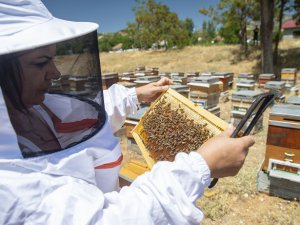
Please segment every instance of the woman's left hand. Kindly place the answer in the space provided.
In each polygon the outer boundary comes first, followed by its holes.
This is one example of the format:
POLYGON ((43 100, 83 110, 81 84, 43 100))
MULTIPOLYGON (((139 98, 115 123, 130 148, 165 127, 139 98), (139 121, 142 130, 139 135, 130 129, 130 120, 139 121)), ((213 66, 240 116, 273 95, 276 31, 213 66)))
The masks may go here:
POLYGON ((169 78, 163 77, 165 78, 161 78, 159 81, 151 83, 148 84, 137 88, 136 89, 137 96, 140 103, 145 102, 151 102, 155 100, 161 93, 168 90, 170 84, 171 86, 173 83, 169 78))

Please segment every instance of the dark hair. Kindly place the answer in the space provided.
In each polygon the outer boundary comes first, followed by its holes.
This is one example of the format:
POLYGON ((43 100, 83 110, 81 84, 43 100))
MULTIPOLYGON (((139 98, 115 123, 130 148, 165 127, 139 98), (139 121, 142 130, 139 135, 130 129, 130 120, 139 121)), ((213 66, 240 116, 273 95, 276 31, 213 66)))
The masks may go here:
POLYGON ((8 98, 11 103, 18 111, 24 112, 28 111, 22 99, 22 75, 21 77, 22 69, 20 63, 16 54, 12 53, 12 54, 1 55, 0 58, 0 86, 4 95, 8 98))

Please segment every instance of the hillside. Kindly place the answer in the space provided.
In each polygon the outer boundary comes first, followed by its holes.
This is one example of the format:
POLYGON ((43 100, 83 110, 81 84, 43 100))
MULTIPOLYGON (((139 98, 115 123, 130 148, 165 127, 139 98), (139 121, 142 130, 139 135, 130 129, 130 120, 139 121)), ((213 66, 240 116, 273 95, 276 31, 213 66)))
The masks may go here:
MULTIPOLYGON (((181 50, 159 51, 122 52, 120 53, 101 53, 100 56, 101 64, 103 73, 110 72, 118 72, 120 73, 128 71, 138 66, 158 67, 161 72, 194 72, 217 71, 230 71, 236 74, 243 72, 247 72, 260 73, 259 69, 260 49, 251 49, 251 52, 248 58, 241 57, 238 45, 227 46, 221 45, 216 46, 199 46, 187 47, 181 50)), ((279 47, 281 56, 281 63, 280 67, 294 67, 299 68, 297 57, 300 57, 300 40, 295 41, 286 41, 281 43, 279 47)))

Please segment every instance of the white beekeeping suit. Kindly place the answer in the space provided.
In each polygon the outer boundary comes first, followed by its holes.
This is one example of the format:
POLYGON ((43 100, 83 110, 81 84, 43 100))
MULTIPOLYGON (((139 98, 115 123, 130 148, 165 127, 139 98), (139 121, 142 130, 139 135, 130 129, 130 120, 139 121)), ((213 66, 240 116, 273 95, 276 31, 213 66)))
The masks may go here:
POLYGON ((161 162, 156 164, 152 171, 141 176, 128 187, 124 187, 118 192, 118 173, 122 158, 118 139, 112 134, 122 126, 128 113, 135 113, 138 102, 135 90, 115 85, 103 92, 100 88, 99 56, 96 39, 97 24, 65 21, 53 17, 40 0, 0 0, 0 174, 0 224, 154 224, 198 224, 203 218, 202 212, 195 206, 195 202, 202 194, 210 182, 210 170, 199 153, 178 154, 174 162, 161 162))

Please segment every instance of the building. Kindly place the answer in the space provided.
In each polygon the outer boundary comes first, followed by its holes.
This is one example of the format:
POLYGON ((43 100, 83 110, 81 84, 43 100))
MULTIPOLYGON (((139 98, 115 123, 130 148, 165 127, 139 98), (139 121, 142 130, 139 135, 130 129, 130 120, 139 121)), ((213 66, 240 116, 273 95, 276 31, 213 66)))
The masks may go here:
POLYGON ((284 22, 282 26, 283 32, 283 39, 290 39, 299 38, 300 36, 300 23, 298 23, 298 25, 296 20, 288 20, 284 22))

